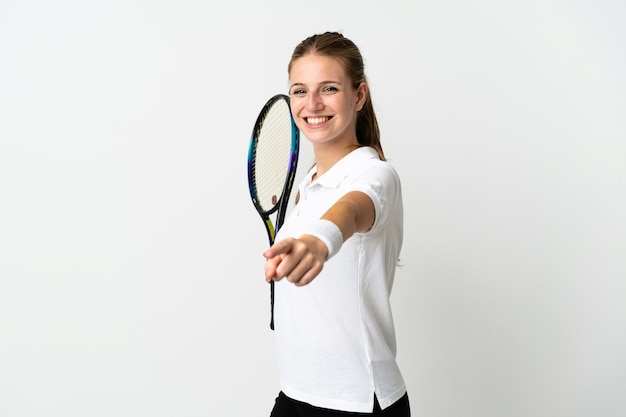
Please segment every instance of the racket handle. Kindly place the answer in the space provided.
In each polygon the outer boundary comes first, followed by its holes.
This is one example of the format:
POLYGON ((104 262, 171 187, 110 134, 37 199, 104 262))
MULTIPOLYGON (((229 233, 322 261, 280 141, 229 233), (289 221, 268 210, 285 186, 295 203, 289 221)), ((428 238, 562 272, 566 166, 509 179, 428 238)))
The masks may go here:
POLYGON ((271 308, 270 317, 270 328, 273 332, 274 328, 274 286, 275 282, 273 281, 274 280, 270 281, 270 310, 271 308))

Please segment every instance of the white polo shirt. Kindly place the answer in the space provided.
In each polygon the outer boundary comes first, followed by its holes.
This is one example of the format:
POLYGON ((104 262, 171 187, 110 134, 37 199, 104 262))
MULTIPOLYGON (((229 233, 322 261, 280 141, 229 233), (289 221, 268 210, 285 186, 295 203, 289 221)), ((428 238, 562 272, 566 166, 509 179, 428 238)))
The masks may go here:
POLYGON ((362 191, 370 197, 375 207, 375 223, 369 232, 355 234, 345 242, 338 253, 325 263, 323 270, 309 285, 298 287, 284 279, 275 284, 275 330, 278 366, 281 389, 288 397, 320 407, 355 412, 372 412, 374 392, 383 409, 400 399, 407 391, 396 361, 396 342, 390 303, 390 296, 403 238, 403 210, 400 179, 390 163, 381 161, 373 148, 361 147, 341 159, 328 171, 311 183, 314 167, 299 186, 300 199, 277 234, 276 241, 288 237, 299 237, 309 222, 317 220, 342 196, 351 191, 362 191))

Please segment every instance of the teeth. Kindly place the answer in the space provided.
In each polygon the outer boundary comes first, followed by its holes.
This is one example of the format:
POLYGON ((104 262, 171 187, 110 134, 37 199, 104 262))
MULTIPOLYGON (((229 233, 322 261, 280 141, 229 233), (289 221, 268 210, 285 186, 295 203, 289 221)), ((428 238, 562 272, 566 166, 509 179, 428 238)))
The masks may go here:
POLYGON ((326 117, 308 117, 307 120, 309 124, 314 125, 320 124, 326 122, 330 118, 326 117))

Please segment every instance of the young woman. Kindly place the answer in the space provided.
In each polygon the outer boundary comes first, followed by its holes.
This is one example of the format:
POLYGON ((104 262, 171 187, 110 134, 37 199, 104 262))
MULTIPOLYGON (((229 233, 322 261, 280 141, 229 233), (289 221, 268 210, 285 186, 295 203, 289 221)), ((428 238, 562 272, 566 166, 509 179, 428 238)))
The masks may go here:
POLYGON ((275 280, 275 331, 281 390, 272 412, 271 417, 372 415, 406 417, 410 415, 408 395, 396 360, 396 342, 389 300, 403 236, 403 211, 400 181, 396 172, 385 159, 380 142, 379 131, 365 74, 362 56, 353 42, 338 33, 324 33, 306 38, 295 49, 288 67, 292 114, 303 135, 313 144, 315 163, 299 186, 297 203, 277 235, 275 244, 264 253, 266 280, 275 280))

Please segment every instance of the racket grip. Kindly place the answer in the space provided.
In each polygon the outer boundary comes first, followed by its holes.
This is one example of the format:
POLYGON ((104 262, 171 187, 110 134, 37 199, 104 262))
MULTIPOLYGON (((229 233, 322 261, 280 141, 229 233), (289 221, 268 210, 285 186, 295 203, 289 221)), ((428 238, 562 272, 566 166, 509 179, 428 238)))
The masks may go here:
POLYGON ((340 249, 343 243, 343 234, 337 225, 331 221, 323 219, 320 219, 309 226, 302 234, 305 234, 313 236, 320 240, 326 245, 328 252, 326 259, 327 261, 334 256, 340 249))

